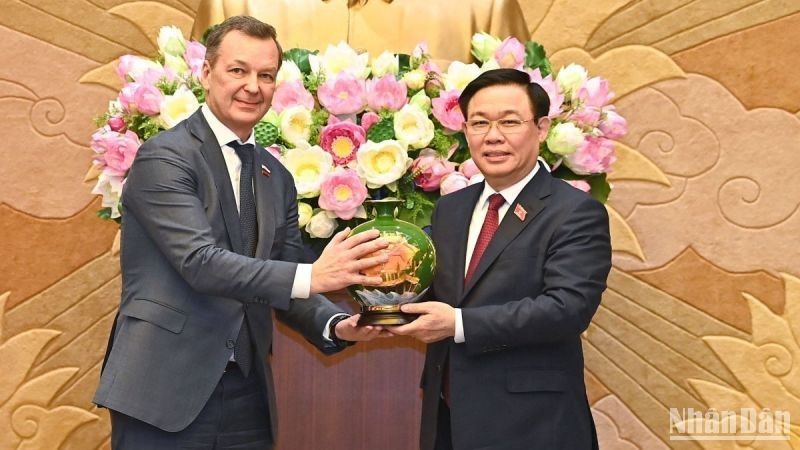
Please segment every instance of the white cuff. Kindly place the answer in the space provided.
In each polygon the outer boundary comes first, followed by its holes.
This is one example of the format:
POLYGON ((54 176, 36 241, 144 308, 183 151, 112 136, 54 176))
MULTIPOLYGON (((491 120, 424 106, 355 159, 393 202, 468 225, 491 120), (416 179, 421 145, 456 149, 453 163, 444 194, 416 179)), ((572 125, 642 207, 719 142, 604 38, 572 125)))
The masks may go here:
POLYGON ((310 295, 312 264, 297 264, 297 267, 291 291, 291 298, 298 299, 307 299, 310 295))
POLYGON ((462 316, 461 309, 459 308, 455 308, 455 328, 454 343, 464 343, 465 339, 462 316))
POLYGON ((333 341, 330 337, 330 325, 333 319, 334 319, 341 316, 349 317, 349 314, 339 313, 334 315, 327 321, 325 326, 323 330, 322 336, 324 340, 329 342, 333 342, 333 341))

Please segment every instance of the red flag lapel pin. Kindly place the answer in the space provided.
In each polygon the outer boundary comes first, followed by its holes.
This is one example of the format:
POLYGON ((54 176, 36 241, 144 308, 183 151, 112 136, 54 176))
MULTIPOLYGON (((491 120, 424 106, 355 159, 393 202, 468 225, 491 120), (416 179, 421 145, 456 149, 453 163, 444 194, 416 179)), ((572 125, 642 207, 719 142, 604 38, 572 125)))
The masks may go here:
POLYGON ((517 204, 514 210, 514 214, 520 219, 518 220, 524 221, 527 215, 527 212, 521 204, 517 204))
POLYGON ((271 175, 271 171, 269 169, 266 165, 262 164, 261 167, 261 174, 268 177, 271 175))

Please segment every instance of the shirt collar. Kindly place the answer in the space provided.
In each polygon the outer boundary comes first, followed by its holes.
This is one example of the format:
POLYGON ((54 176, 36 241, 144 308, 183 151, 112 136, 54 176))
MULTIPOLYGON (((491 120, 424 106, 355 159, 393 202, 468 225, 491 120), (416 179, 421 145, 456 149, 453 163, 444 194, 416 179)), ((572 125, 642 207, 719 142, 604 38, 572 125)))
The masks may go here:
POLYGON ((243 144, 250 144, 255 145, 255 140, 254 133, 251 131, 250 135, 246 141, 242 142, 234 132, 232 131, 219 120, 210 109, 207 104, 204 103, 201 107, 201 111, 219 144, 220 147, 226 146, 232 141, 237 141, 243 144))
POLYGON ((537 162, 536 166, 521 180, 505 189, 498 192, 491 187, 488 182, 484 182, 484 188, 478 200, 478 204, 482 207, 488 200, 489 196, 495 193, 502 195, 507 204, 510 205, 513 203, 524 188, 531 180, 539 170, 540 166, 539 162, 537 162))

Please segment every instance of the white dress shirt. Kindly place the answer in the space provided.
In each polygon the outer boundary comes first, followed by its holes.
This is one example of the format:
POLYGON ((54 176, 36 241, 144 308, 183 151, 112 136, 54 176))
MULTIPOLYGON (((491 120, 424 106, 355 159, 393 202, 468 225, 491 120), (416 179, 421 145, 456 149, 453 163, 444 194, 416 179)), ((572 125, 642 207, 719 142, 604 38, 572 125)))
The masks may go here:
MULTIPOLYGON (((539 170, 539 163, 530 171, 530 173, 518 182, 507 188, 500 191, 496 191, 485 181, 484 188, 475 205, 469 227, 465 265, 465 276, 470 264, 473 252, 486 216, 488 209, 488 198, 493 194, 498 193, 504 198, 505 202, 498 210, 498 224, 502 223, 503 220, 510 207, 524 188, 531 180, 539 170)), ((455 332, 454 339, 455 343, 461 343, 465 342, 465 334, 463 326, 463 322, 460 308, 455 308, 455 332)))
MULTIPOLYGON (((202 113, 217 140, 222 152, 227 168, 238 211, 240 202, 240 194, 239 190, 241 161, 234 149, 227 144, 235 140, 242 144, 251 144, 255 146, 255 139, 253 131, 247 140, 243 141, 217 118, 205 103, 201 108, 202 113)), ((305 299, 310 296, 311 276, 311 264, 304 264, 298 263, 291 291, 291 297, 297 299, 305 299)), ((347 314, 337 314, 331 317, 322 331, 323 339, 330 341, 330 323, 334 318, 347 314)))
MULTIPOLYGON (((214 115, 206 104, 202 104, 201 110, 220 146, 227 168, 238 211, 240 202, 240 194, 239 190, 240 178, 241 161, 233 148, 227 145, 230 142, 235 140, 242 144, 251 144, 255 147, 255 138, 252 132, 246 141, 241 141, 236 134, 227 127, 214 115)), ((292 298, 304 299, 309 297, 310 293, 311 277, 311 264, 298 264, 297 269, 293 283, 291 293, 292 298)))

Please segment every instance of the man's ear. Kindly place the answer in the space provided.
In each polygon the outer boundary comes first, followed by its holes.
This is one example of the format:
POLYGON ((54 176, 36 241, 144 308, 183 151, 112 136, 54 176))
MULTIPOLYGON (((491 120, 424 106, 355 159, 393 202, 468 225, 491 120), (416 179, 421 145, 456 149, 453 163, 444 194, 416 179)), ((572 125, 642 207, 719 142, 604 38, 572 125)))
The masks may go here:
POLYGON ((539 141, 541 142, 545 140, 548 134, 551 123, 551 119, 548 117, 541 117, 537 125, 539 141))
POLYGON ((204 61, 201 75, 200 80, 201 84, 206 91, 209 91, 208 77, 211 71, 211 67, 210 62, 206 59, 204 61))

